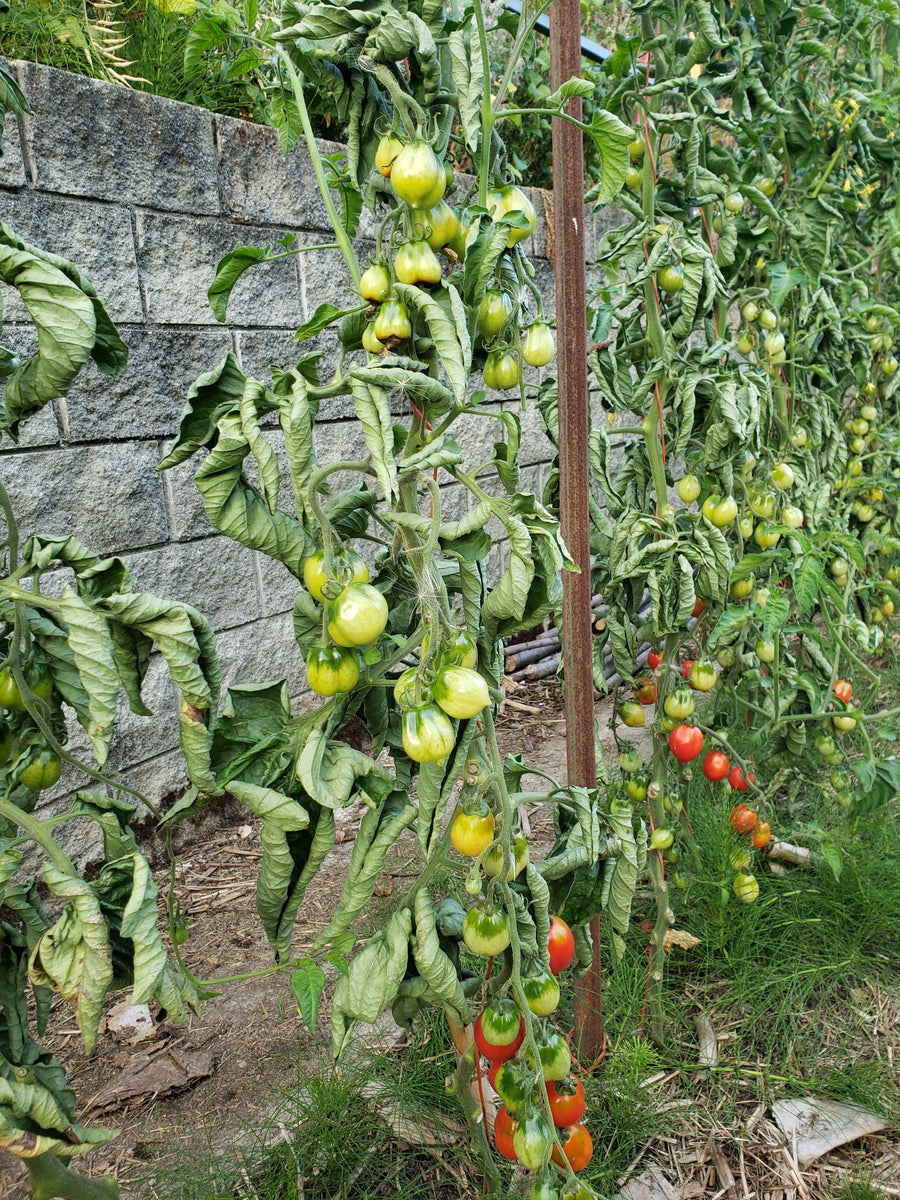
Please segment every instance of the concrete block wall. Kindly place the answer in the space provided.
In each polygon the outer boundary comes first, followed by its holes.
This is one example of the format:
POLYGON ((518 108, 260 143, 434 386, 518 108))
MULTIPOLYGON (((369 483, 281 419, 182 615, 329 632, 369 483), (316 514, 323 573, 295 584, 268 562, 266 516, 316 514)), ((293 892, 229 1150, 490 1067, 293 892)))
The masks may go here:
MULTIPOLYGON (((185 394, 193 379, 235 350, 248 373, 268 383, 270 364, 288 365, 295 356, 294 330, 322 301, 349 301, 347 270, 337 250, 315 250, 248 272, 233 291, 226 325, 217 324, 205 296, 220 257, 241 244, 270 245, 289 232, 307 247, 333 240, 305 146, 284 157, 273 130, 27 62, 12 66, 33 111, 19 127, 8 117, 0 170, 1 219, 28 241, 71 259, 90 277, 131 351, 128 370, 113 381, 88 364, 67 396, 24 425, 20 443, 0 445, 0 475, 13 501, 23 535, 73 533, 100 554, 121 554, 133 572, 135 588, 191 603, 207 614, 216 632, 227 684, 287 676, 297 697, 302 696, 302 661, 290 630, 296 581, 278 564, 236 545, 210 528, 192 480, 193 463, 161 474, 155 469, 176 433, 185 394)), ((146 700, 155 718, 135 718, 124 707, 108 764, 157 804, 180 794, 185 777, 177 747, 176 697, 158 661, 148 676, 146 700)), ((363 441, 346 397, 323 404, 317 434, 319 457, 344 456, 363 441)), ((552 454, 534 414, 524 414, 523 485, 540 493, 552 454)), ((34 346, 34 333, 15 294, 3 287, 3 344, 24 351, 34 346)), ((533 193, 539 219, 530 247, 551 314, 554 292, 541 193, 533 193)), ((474 421, 458 434, 475 449, 490 446, 497 435, 492 422, 474 421)), ((587 216, 590 262, 598 236, 615 215, 587 216)), ((445 488, 448 515, 464 501, 445 488)), ((321 344, 333 353, 334 339, 325 334, 321 344)))

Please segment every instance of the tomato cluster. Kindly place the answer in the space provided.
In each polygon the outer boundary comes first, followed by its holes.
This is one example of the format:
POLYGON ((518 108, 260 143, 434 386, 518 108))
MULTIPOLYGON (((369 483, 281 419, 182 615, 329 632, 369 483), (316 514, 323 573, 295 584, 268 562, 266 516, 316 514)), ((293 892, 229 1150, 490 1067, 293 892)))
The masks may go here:
POLYGON ((21 785, 28 791, 18 795, 19 806, 27 810, 33 808, 38 793, 55 785, 61 776, 62 760, 55 747, 49 744, 28 710, 28 704, 38 707, 53 726, 54 737, 65 741, 65 728, 60 716, 60 699, 47 663, 41 658, 32 656, 21 665, 21 679, 24 691, 11 664, 7 663, 0 668, 0 708, 7 710, 0 718, 0 771, 4 772, 11 786, 21 785))

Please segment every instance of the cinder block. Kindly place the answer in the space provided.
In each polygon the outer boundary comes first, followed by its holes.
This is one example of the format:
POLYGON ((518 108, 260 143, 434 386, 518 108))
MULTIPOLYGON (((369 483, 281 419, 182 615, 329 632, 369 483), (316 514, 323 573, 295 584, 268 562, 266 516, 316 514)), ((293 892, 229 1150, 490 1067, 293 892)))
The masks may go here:
MULTIPOLYGON (((141 210, 137 215, 137 255, 148 320, 153 323, 215 325, 216 321, 207 299, 207 291, 215 276, 217 264, 224 255, 242 245, 265 246, 273 241, 271 230, 214 220, 175 218, 141 210)), ((236 283, 226 312, 228 326, 297 327, 303 320, 295 258, 288 258, 278 262, 249 268, 236 283)))
POLYGON ((158 210, 210 214, 220 211, 212 113, 189 105, 30 63, 19 63, 19 78, 33 114, 25 118, 26 147, 33 164, 35 186, 41 191, 147 206, 158 210))
POLYGON ((255 561, 253 551, 224 536, 215 536, 188 543, 170 544, 145 552, 124 555, 133 574, 135 590, 148 591, 164 598, 189 604, 204 614, 216 631, 235 627, 257 620, 261 614, 255 561))

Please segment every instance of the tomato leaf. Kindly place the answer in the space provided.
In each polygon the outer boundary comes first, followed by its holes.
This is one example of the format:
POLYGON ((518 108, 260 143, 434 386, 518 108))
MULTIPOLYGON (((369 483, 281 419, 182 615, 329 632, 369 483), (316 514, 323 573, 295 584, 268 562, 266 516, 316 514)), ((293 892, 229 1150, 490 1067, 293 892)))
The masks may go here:
POLYGON ((350 383, 356 404, 356 411, 362 425, 366 442, 377 478, 388 504, 394 503, 399 495, 399 485, 393 453, 393 431, 390 408, 387 393, 383 388, 371 384, 351 369, 350 383))
POLYGON ((296 998, 299 1012, 310 1032, 315 1032, 317 1022, 319 1001, 325 986, 325 973, 311 958, 304 958, 292 973, 290 979, 292 989, 296 998))
POLYGON ((338 980, 331 1005, 332 1038, 335 1054, 339 1055, 348 1046, 353 1024, 359 1019, 373 1024, 395 997, 406 970, 409 957, 408 941, 412 926, 412 917, 409 908, 402 908, 391 916, 386 927, 375 934, 351 962, 349 973, 338 980))
MULTIPOLYGON (((419 313, 425 322, 451 386, 456 401, 460 404, 464 402, 468 384, 468 367, 466 349, 461 342, 457 322, 449 318, 435 298, 419 288, 412 285, 397 283, 394 288, 397 295, 409 311, 419 313)), ((446 293, 452 303, 456 290, 452 285, 446 285, 446 293)))
POLYGON ((208 301, 218 322, 225 322, 227 306, 233 288, 244 272, 252 266, 271 261, 275 257, 283 257, 279 254, 273 257, 271 245, 264 248, 243 245, 228 253, 219 261, 213 281, 207 292, 208 301))
POLYGON ((347 309, 341 309, 329 303, 323 303, 318 306, 310 320, 298 328, 294 335, 294 340, 300 342, 311 339, 334 322, 346 316, 365 311, 366 305, 359 306, 347 309))
POLYGON ((605 204, 622 189, 630 164, 628 145, 634 138, 633 131, 612 113, 598 108, 592 115, 591 121, 585 132, 591 137, 597 148, 601 163, 601 181, 596 194, 597 204, 605 204))
POLYGON ((471 158, 475 161, 481 137, 481 102, 483 90, 483 65, 480 53, 472 53, 471 43, 467 32, 457 29, 449 33, 448 45, 453 67, 453 78, 457 89, 459 108, 466 148, 471 158))

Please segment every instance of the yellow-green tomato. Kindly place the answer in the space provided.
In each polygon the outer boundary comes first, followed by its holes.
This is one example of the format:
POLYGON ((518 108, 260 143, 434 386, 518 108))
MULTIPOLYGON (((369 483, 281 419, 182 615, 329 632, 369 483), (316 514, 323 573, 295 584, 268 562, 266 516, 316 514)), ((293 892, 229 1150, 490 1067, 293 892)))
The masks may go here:
POLYGON ((374 332, 377 339, 382 343, 393 345, 408 339, 412 331, 411 323, 406 308, 401 302, 389 300, 382 304, 374 320, 374 332))
POLYGON ((489 353, 483 369, 483 377, 486 387, 495 390, 508 390, 517 386, 519 379, 519 365, 515 355, 508 351, 495 350, 489 353))
POLYGON ((371 355, 377 355, 382 353, 385 348, 382 342, 377 338, 374 326, 374 322, 368 322, 364 329, 361 338, 361 342, 364 349, 371 355))
POLYGON ((747 514, 740 519, 739 526, 741 537, 745 540, 752 536, 754 527, 753 515, 747 514))
POLYGON ((441 200, 446 189, 446 178, 443 165, 427 142, 418 138, 402 148, 393 160, 390 176, 391 184, 398 197, 415 209, 431 209, 441 200))
MULTIPOLYGON (((344 586, 353 583, 369 583, 369 572, 367 566, 358 554, 349 547, 333 554, 331 579, 344 586)), ((321 603, 325 601, 324 589, 329 577, 325 574, 324 563, 324 551, 317 551, 306 560, 303 567, 303 578, 305 586, 315 600, 321 603)))
POLYGON ((737 346, 739 351, 744 354, 748 354, 752 351, 754 344, 753 338, 747 331, 740 334, 737 340, 737 346))
POLYGON ((734 521, 738 511, 737 504, 733 496, 722 496, 718 494, 711 494, 703 504, 702 511, 704 517, 717 527, 725 527, 734 521))
POLYGON ((325 697, 348 693, 353 690, 359 680, 360 670, 358 655, 353 648, 339 646, 318 646, 310 650, 306 660, 308 682, 312 691, 325 697))
POLYGON ((394 684, 393 695, 395 702, 403 709, 410 709, 416 707, 415 694, 416 667, 410 667, 403 671, 394 684))
POLYGON ((644 155, 645 145, 643 138, 639 137, 632 141, 628 145, 629 158, 632 163, 636 163, 641 161, 644 155))
POLYGON ((762 663, 770 663, 774 661, 776 654, 776 647, 774 641, 767 641, 760 639, 756 644, 755 649, 757 657, 762 663))
POLYGON ((788 505, 782 511, 781 517, 782 523, 794 529, 798 529, 803 525, 805 518, 803 511, 796 506, 788 505))
POLYGON ((468 813, 461 810, 456 813, 451 826, 451 842, 460 853, 468 857, 476 858, 486 850, 494 839, 495 821, 493 814, 489 812, 477 813, 468 813))
POLYGON ((509 320, 513 310, 512 300, 508 294, 498 289, 488 289, 480 301, 476 316, 476 328, 483 338, 491 340, 500 334, 509 320))
POLYGON ((632 166, 627 170, 625 178, 625 185, 631 190, 636 192, 641 189, 643 176, 642 171, 636 167, 632 166))
POLYGON ((658 271, 656 276, 659 287, 668 295, 673 295, 681 291, 684 284, 683 271, 680 265, 674 264, 667 264, 658 271))
POLYGON ((781 534, 776 528, 766 523, 760 523, 756 528, 754 532, 754 539, 759 547, 764 550, 776 546, 780 538, 781 534))
POLYGON ((20 781, 31 790, 40 791, 53 786, 60 778, 62 765, 60 757, 49 747, 43 746, 22 771, 20 775, 20 781))
POLYGON ((756 302, 751 300, 746 303, 742 310, 742 314, 745 320, 749 323, 753 323, 758 319, 760 312, 759 306, 756 302))
POLYGON ((754 584, 753 575, 743 579, 731 581, 729 589, 729 593, 732 599, 738 600, 748 597, 753 590, 754 584))
POLYGON ((752 512, 758 517, 769 519, 774 515, 776 500, 773 493, 764 491, 760 488, 750 488, 748 495, 748 502, 752 512))
POLYGON ((744 200, 742 195, 738 190, 725 196, 724 201, 724 207, 729 214, 735 215, 741 212, 744 206, 744 200))
POLYGON ((380 304, 388 298, 390 291, 390 281, 386 267, 379 263, 373 263, 363 273, 360 280, 360 293, 363 298, 374 304, 380 304))
POLYGON ((738 873, 735 877, 733 885, 734 893, 739 900, 746 904, 752 903, 759 897, 759 885, 756 879, 752 874, 738 873))
POLYGON ((519 188, 514 186, 508 186, 497 190, 489 191, 487 197, 487 207, 492 217, 497 221, 508 213, 519 211, 524 215, 528 227, 511 229, 506 245, 510 248, 530 235, 535 227, 535 212, 533 204, 519 188))
MULTIPOLYGON (((460 667, 473 668, 477 666, 478 656, 477 645, 473 637, 464 629, 460 629, 455 632, 450 640, 444 640, 439 647, 438 662, 441 667, 456 666, 460 667)), ((422 641, 420 652, 423 659, 427 656, 430 640, 430 634, 426 633, 422 641)))
POLYGON ((781 462, 775 465, 771 472, 773 481, 776 487, 780 490, 789 490, 792 486, 795 480, 795 475, 793 470, 788 463, 781 462))
POLYGON ((476 716, 490 703, 490 698, 487 683, 477 671, 465 667, 449 666, 440 671, 432 688, 434 699, 443 711, 455 719, 466 719, 476 716))
POLYGON ((384 630, 388 617, 388 607, 383 595, 369 583, 353 583, 346 587, 327 607, 327 627, 329 635, 338 645, 348 647, 368 644, 375 641, 384 630))
MULTIPOLYGON (((507 876, 508 882, 517 877, 525 868, 529 860, 528 844, 523 834, 516 833, 511 849, 511 861, 507 876)), ((481 864, 487 874, 496 877, 500 875, 502 868, 502 848, 499 844, 492 847, 484 856, 481 864)))
POLYGON ((777 190, 777 181, 771 176, 760 177, 756 181, 756 186, 766 197, 771 198, 777 190))
POLYGON ((678 482, 677 491, 680 498, 685 504, 689 504, 696 500, 700 493, 701 489, 701 485, 697 476, 692 474, 687 474, 678 482))
POLYGON ((764 343, 764 347, 768 355, 774 357, 781 354, 784 350, 785 344, 785 339, 784 334, 779 331, 772 331, 765 336, 764 343))
POLYGON ((375 156, 375 165, 381 175, 386 178, 390 177, 394 162, 404 146, 403 142, 392 134, 386 134, 380 139, 375 156))
POLYGON ((808 438, 806 427, 800 426, 795 428, 791 435, 791 440, 794 446, 798 448, 802 448, 806 445, 808 438))
POLYGON ((414 235, 418 238, 424 238, 433 251, 438 251, 452 244, 459 231, 460 221, 458 213, 442 198, 432 209, 415 209, 411 215, 414 235))
POLYGON ((532 324, 528 330, 522 345, 522 357, 527 364, 534 367, 541 367, 547 365, 554 357, 556 348, 553 336, 549 326, 544 322, 539 321, 532 324))
POLYGON ((437 284, 441 278, 441 269, 439 261, 427 241, 420 240, 401 244, 397 251, 394 262, 395 273, 399 282, 416 286, 437 284))
POLYGON ((452 751, 455 744, 455 733, 449 717, 435 703, 416 709, 407 711, 402 714, 401 734, 403 747, 409 758, 419 763, 442 762, 452 751))
POLYGON ((772 331, 778 328, 779 320, 777 314, 771 309, 765 308, 760 311, 759 316, 759 322, 762 327, 767 330, 772 331))

